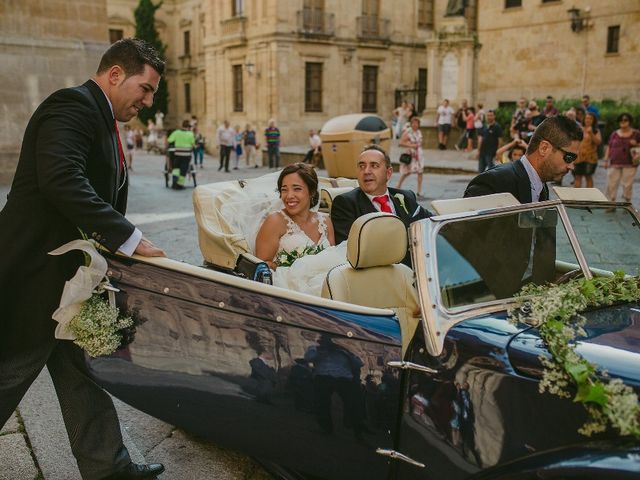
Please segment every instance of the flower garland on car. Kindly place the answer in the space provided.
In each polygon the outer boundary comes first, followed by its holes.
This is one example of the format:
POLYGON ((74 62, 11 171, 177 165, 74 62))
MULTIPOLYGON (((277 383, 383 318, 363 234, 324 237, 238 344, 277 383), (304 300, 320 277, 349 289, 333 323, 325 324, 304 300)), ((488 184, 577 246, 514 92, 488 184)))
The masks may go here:
POLYGON ((526 285, 515 297, 522 305, 509 311, 512 321, 519 321, 536 326, 551 356, 540 356, 544 368, 542 380, 539 385, 540 394, 546 392, 582 403, 588 415, 587 420, 578 432, 587 436, 605 431, 610 424, 623 435, 640 436, 640 405, 634 390, 619 379, 609 379, 607 372, 598 370, 594 364, 585 359, 576 352, 576 337, 587 335, 583 328, 587 319, 579 313, 591 308, 605 306, 619 302, 640 301, 640 278, 625 276, 623 272, 615 272, 614 276, 589 279, 575 279, 561 285, 526 285))
POLYGON ((325 249, 322 245, 308 245, 303 247, 302 246, 290 251, 284 250, 280 250, 276 255, 276 262, 278 266, 287 267, 291 266, 296 260, 304 256, 309 255, 314 255, 319 253, 325 249))

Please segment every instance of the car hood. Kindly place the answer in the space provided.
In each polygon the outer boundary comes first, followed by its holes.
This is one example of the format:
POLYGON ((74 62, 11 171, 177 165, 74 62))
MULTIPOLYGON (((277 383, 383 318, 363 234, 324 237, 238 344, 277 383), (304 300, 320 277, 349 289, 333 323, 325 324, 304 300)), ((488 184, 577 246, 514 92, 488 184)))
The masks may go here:
MULTIPOLYGON (((640 371, 637 367, 640 363, 640 303, 617 305, 590 311, 584 314, 587 320, 585 327, 587 337, 580 337, 577 350, 582 356, 608 372, 613 377, 619 377, 626 383, 640 391, 640 371)), ((542 374, 542 365, 538 357, 543 354, 548 355, 537 329, 532 327, 514 336, 508 348, 509 357, 513 367, 523 375, 540 378, 542 374)))

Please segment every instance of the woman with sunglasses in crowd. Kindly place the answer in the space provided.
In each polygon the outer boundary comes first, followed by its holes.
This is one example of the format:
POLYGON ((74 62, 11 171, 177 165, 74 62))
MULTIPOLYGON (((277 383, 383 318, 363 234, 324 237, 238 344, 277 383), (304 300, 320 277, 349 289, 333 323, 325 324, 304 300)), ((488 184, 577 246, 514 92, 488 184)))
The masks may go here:
POLYGON ((607 177, 607 189, 606 194, 609 200, 616 201, 617 193, 619 185, 622 184, 622 196, 624 201, 631 203, 633 183, 638 167, 638 154, 632 154, 632 148, 636 147, 640 145, 640 132, 632 127, 633 117, 629 112, 623 112, 618 117, 619 128, 612 133, 609 138, 604 161, 604 168, 608 170, 607 177))

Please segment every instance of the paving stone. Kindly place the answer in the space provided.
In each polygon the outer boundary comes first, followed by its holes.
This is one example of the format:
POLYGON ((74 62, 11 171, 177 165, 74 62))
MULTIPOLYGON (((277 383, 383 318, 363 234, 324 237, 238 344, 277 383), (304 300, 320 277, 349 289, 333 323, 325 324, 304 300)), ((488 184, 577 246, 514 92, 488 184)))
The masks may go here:
POLYGON ((20 427, 16 413, 14 412, 4 426, 0 430, 0 436, 8 433, 15 433, 19 431, 20 427))
POLYGON ((165 466, 167 471, 159 478, 175 480, 214 479, 219 480, 245 480, 249 478, 257 480, 269 480, 273 478, 265 473, 251 460, 235 452, 217 447, 209 443, 197 441, 191 436, 180 430, 175 430, 172 435, 157 446, 147 455, 147 462, 162 462, 165 466))
POLYGON ((3 458, 0 462, 0 480, 32 480, 37 476, 38 472, 30 453, 24 435, 20 433, 12 433, 0 436, 0 458, 3 458))

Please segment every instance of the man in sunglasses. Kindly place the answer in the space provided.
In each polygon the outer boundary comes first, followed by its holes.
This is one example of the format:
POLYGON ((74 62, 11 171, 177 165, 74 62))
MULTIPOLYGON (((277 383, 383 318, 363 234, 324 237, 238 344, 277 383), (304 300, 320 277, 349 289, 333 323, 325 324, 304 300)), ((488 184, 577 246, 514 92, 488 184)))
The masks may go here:
POLYGON ((528 203, 548 200, 549 194, 546 182, 552 181, 559 182, 564 175, 573 169, 583 135, 582 129, 572 120, 562 115, 546 118, 536 129, 527 147, 526 154, 514 162, 503 164, 488 170, 475 177, 469 184, 465 190, 464 197, 472 197, 507 192, 512 194, 522 203, 528 203))

